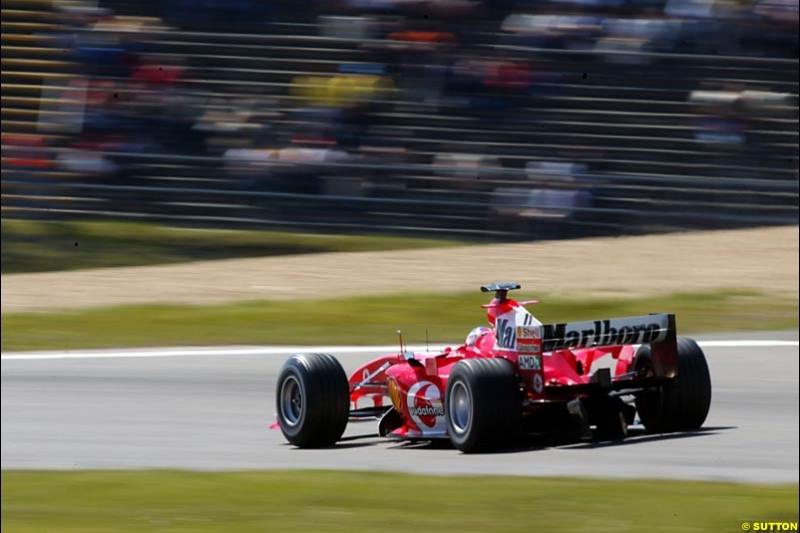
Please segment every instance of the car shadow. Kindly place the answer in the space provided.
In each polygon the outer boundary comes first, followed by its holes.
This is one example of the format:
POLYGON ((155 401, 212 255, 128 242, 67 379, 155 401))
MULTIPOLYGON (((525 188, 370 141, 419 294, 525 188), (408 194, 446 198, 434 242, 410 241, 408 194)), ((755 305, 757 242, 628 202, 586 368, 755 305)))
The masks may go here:
MULTIPOLYGON (((649 433, 642 427, 630 427, 627 438, 614 440, 582 439, 572 436, 532 435, 525 435, 509 447, 491 451, 483 454, 499 454, 520 453, 550 449, 578 450, 603 448, 617 446, 625 446, 655 442, 703 437, 722 433, 730 430, 737 429, 737 426, 708 426, 696 430, 670 433, 661 433, 657 434, 649 433)), ((453 450, 452 444, 446 438, 436 440, 417 440, 399 441, 389 448, 408 450, 453 450)))
POLYGON ((737 429, 737 426, 710 426, 694 430, 668 433, 649 433, 643 428, 631 428, 627 437, 623 439, 607 440, 594 440, 581 442, 567 443, 555 446, 555 448, 576 450, 585 449, 593 449, 617 446, 624 446, 654 442, 702 437, 719 434, 726 431, 737 429))
MULTIPOLYGON (((573 435, 533 434, 523 435, 515 442, 507 447, 491 451, 483 454, 502 454, 521 453, 549 449, 580 450, 632 445, 673 440, 695 438, 719 434, 738 428, 738 426, 708 426, 696 430, 668 433, 649 434, 643 427, 629 427, 628 436, 623 439, 610 440, 592 439, 582 439, 573 435)), ((323 448, 328 450, 364 448, 375 446, 384 446, 388 449, 401 450, 455 450, 449 439, 420 439, 398 440, 381 437, 376 432, 344 436, 336 444, 323 448)), ((286 442, 285 446, 293 446, 286 442)))
POLYGON ((373 446, 375 445, 384 443, 385 439, 381 438, 377 433, 371 433, 367 434, 363 434, 344 436, 335 444, 328 449, 340 449, 357 448, 373 446))
POLYGON ((323 449, 335 450, 344 449, 351 449, 369 447, 379 443, 375 442, 338 442, 332 446, 323 449))
MULTIPOLYGON (((314 450, 333 450, 340 449, 361 448, 373 446, 386 443, 386 439, 381 438, 377 433, 371 433, 367 434, 349 435, 341 438, 334 445, 310 449, 314 450)), ((299 451, 304 451, 304 449, 284 441, 281 445, 299 451)))

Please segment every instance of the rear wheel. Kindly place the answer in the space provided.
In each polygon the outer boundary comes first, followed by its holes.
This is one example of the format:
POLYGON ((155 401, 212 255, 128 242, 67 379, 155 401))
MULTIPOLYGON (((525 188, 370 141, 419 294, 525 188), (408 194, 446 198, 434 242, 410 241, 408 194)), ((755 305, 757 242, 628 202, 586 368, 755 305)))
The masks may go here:
POLYGON ((521 414, 520 410, 519 383, 513 365, 504 359, 466 359, 456 364, 449 377, 445 398, 445 411, 448 433, 453 444, 456 448, 466 453, 489 451, 506 445, 517 436, 521 414))
MULTIPOLYGON (((647 430, 651 432, 663 432, 698 429, 704 423, 710 407, 711 397, 711 382, 708 366, 703 352, 693 339, 686 338, 677 338, 678 372, 674 380, 655 389, 640 393, 636 398, 636 406, 640 419, 647 430)), ((650 346, 642 345, 637 352, 634 361, 635 370, 653 375, 653 366, 650 346)))
POLYGON ((340 363, 330 354, 298 354, 290 357, 284 365, 279 375, 276 393, 276 403, 279 425, 284 436, 290 443, 302 448, 323 447, 333 445, 342 435, 348 422, 350 405, 349 386, 346 374, 340 363))

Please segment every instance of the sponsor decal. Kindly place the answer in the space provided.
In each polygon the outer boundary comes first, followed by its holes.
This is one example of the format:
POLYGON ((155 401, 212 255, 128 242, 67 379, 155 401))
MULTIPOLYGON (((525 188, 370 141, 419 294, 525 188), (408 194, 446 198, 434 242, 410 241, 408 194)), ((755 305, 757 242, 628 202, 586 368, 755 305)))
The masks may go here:
POLYGON ((507 318, 498 318, 496 322, 496 344, 498 348, 512 350, 516 348, 516 333, 511 320, 507 318))
POLYGON ((635 344, 645 344, 660 341, 666 337, 668 325, 667 315, 654 315, 652 316, 617 319, 598 320, 591 322, 563 323, 543 326, 544 332, 544 350, 549 351, 568 348, 573 348, 635 344))
POLYGON ((542 335, 541 324, 529 313, 523 308, 519 307, 498 317, 495 323, 495 350, 516 350, 527 353, 541 353, 541 341, 542 335))
MULTIPOLYGON (((541 338, 523 338, 518 336, 517 341, 517 349, 519 353, 541 353, 541 345, 542 343, 541 338)), ((518 331, 523 328, 517 327, 518 331)))
POLYGON ((517 351, 520 353, 533 354, 537 354, 541 353, 541 344, 524 344, 520 342, 517 347, 517 351))
POLYGON ((517 326, 517 336, 518 340, 527 339, 541 339, 541 328, 538 326, 517 326))
POLYGON ((541 394, 544 389, 544 385, 543 378, 540 372, 533 375, 533 389, 536 394, 541 394))
POLYGON ((541 326, 525 325, 522 326, 517 326, 517 349, 519 353, 536 354, 541 353, 541 326))
POLYGON ((519 368, 522 370, 542 370, 542 365, 541 356, 535 355, 527 355, 525 356, 519 356, 518 360, 519 368))
POLYGON ((413 415, 417 417, 421 417, 444 416, 444 411, 443 407, 437 406, 426 405, 419 407, 411 407, 410 411, 413 415))
POLYGON ((442 395, 438 386, 429 381, 420 381, 411 386, 407 394, 407 403, 409 415, 414 422, 422 432, 431 431, 444 431, 445 427, 444 414, 444 406, 442 400, 442 395))

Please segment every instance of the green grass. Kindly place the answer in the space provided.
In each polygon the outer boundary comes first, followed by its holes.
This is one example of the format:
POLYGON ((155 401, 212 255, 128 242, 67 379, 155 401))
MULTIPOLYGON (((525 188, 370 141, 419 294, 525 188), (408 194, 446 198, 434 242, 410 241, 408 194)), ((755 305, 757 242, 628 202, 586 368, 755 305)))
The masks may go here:
POLYGON ((322 472, 317 471, 209 473, 167 471, 2 472, 2 530, 9 533, 46 532, 230 532, 411 531, 450 532, 632 532, 741 531, 742 521, 798 521, 798 486, 765 486, 702 482, 647 481, 496 477, 446 477, 377 473, 322 472))
POLYGON ((339 235, 247 230, 221 230, 178 228, 139 222, 47 222, 2 219, 2 273, 70 270, 101 267, 146 265, 212 259, 326 252, 387 250, 450 246, 465 243, 453 240, 393 237, 378 235, 339 235))
MULTIPOLYGON (((486 294, 472 292, 461 294, 409 294, 332 300, 275 302, 261 301, 209 306, 146 305, 117 307, 58 313, 2 314, 2 350, 70 349, 116 347, 239 344, 394 344, 398 328, 409 343, 424 343, 427 328, 431 342, 460 342, 472 327, 485 323, 485 311, 478 306, 486 301, 486 294)), ((798 300, 739 290, 696 294, 678 294, 630 299, 558 299, 540 295, 543 302, 531 310, 544 323, 664 312, 676 313, 679 333, 749 330, 773 330, 798 328, 798 300)))

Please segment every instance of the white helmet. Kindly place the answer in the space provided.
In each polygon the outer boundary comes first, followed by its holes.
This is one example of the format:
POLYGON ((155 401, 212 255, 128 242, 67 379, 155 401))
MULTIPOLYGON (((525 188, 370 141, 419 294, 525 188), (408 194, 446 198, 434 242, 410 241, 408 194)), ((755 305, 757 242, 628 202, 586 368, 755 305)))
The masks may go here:
POLYGON ((485 335, 491 332, 492 330, 491 328, 483 326, 479 326, 472 329, 468 335, 465 342, 466 346, 475 346, 480 338, 485 335))

